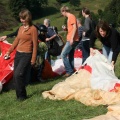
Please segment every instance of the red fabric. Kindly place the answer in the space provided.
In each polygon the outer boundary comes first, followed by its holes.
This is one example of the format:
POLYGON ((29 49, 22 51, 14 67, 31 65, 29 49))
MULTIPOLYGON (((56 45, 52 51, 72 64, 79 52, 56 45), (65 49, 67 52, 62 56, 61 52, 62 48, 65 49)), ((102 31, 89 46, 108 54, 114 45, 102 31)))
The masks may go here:
POLYGON ((74 58, 82 58, 82 51, 80 50, 75 50, 74 54, 74 58))
POLYGON ((116 83, 114 87, 115 88, 109 91, 111 92, 120 92, 120 83, 116 83))
POLYGON ((11 59, 6 60, 5 61, 4 56, 8 49, 10 48, 11 44, 3 42, 0 42, 0 49, 1 53, 0 60, 0 82, 4 83, 2 84, 6 83, 12 78, 13 74, 13 66, 15 54, 16 51, 15 50, 11 53, 10 58, 11 59))
POLYGON ((52 71, 52 67, 51 66, 47 60, 45 60, 45 64, 44 68, 42 72, 42 77, 43 79, 47 79, 52 78, 58 76, 58 74, 52 71))
POLYGON ((81 70, 79 69, 84 69, 91 73, 92 73, 92 68, 88 65, 84 65, 86 66, 82 66, 78 69, 81 70))

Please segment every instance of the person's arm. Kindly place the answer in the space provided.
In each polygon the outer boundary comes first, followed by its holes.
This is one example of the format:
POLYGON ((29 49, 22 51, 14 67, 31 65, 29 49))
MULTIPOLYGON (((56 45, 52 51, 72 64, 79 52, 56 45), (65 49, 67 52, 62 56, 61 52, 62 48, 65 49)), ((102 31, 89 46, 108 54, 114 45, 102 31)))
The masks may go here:
POLYGON ((97 38, 94 30, 91 34, 90 39, 89 45, 90 47, 90 55, 94 55, 94 45, 97 38))
POLYGON ((77 27, 78 26, 74 23, 73 25, 72 23, 73 28, 71 38, 70 43, 72 46, 73 43, 74 37, 76 33, 77 27))
POLYGON ((32 54, 31 65, 34 65, 36 61, 37 52, 38 44, 38 32, 36 28, 34 27, 32 31, 32 35, 33 45, 33 50, 32 54))
POLYGON ((50 37, 51 38, 46 38, 46 41, 49 41, 55 38, 57 35, 56 34, 50 37))
POLYGON ((7 36, 7 38, 17 36, 19 28, 16 30, 16 31, 5 36, 7 36))
POLYGON ((17 36, 19 28, 16 30, 16 31, 7 35, 0 37, 0 41, 3 41, 10 37, 12 37, 17 36))
POLYGON ((5 56, 10 56, 10 55, 17 46, 19 41, 17 37, 16 36, 15 40, 14 40, 12 45, 6 53, 5 56))
POLYGON ((112 62, 113 66, 116 62, 117 58, 120 51, 120 37, 118 31, 114 29, 112 29, 112 35, 110 36, 111 44, 112 51, 113 51, 112 62))
POLYGON ((48 38, 47 36, 46 41, 49 41, 54 39, 57 35, 57 34, 52 28, 48 28, 48 33, 47 34, 48 38))

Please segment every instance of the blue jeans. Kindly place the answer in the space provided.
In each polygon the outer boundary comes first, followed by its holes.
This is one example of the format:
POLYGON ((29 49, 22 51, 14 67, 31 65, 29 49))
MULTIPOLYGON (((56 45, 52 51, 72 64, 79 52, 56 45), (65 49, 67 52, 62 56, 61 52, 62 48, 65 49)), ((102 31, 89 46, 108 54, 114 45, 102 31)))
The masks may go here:
POLYGON ((74 72, 74 52, 76 45, 77 47, 78 42, 74 42, 73 45, 70 45, 70 42, 67 41, 62 51, 61 56, 65 67, 66 73, 71 74, 74 72))
POLYGON ((112 60, 113 52, 111 48, 104 45, 103 46, 102 51, 104 56, 108 59, 109 62, 113 61, 112 60))
POLYGON ((89 57, 90 53, 89 40, 83 40, 85 41, 81 41, 82 47, 82 65, 88 57, 89 57))

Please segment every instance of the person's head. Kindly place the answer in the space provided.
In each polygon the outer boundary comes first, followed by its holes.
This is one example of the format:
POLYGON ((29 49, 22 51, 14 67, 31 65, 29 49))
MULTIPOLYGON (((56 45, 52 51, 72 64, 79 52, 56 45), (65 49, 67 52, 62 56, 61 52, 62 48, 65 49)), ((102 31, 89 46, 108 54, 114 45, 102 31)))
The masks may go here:
POLYGON ((90 10, 88 8, 84 7, 82 9, 82 14, 84 18, 86 15, 90 15, 90 10))
POLYGON ((100 20, 96 27, 96 33, 98 38, 103 37, 104 37, 108 36, 110 31, 110 27, 108 23, 105 21, 101 20, 101 22, 100 20))
POLYGON ((66 6, 62 6, 60 10, 61 14, 64 16, 66 16, 66 13, 70 12, 69 8, 66 6))
POLYGON ((20 11, 22 12, 19 13, 20 22, 21 20, 22 24, 26 26, 27 25, 31 26, 32 24, 32 17, 31 13, 28 9, 24 9, 20 11))
POLYGON ((47 27, 51 26, 50 25, 50 20, 48 19, 44 19, 44 25, 47 27))
POLYGON ((77 18, 77 24, 78 28, 80 26, 82 26, 82 19, 81 18, 77 18))
POLYGON ((38 36, 39 40, 44 41, 45 41, 46 38, 47 28, 45 25, 39 25, 38 27, 39 31, 39 35, 38 36))

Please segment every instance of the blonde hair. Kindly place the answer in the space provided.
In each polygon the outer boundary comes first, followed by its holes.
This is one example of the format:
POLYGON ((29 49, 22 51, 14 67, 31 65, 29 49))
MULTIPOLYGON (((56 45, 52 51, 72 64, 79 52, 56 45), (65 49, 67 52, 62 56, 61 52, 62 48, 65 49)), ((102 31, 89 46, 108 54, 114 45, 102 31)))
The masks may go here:
POLYGON ((24 9, 20 11, 22 12, 19 13, 19 17, 22 19, 26 20, 31 27, 32 23, 32 17, 31 13, 28 9, 24 9))
POLYGON ((70 12, 70 9, 66 6, 62 6, 60 10, 62 12, 66 11, 64 12, 70 12))

